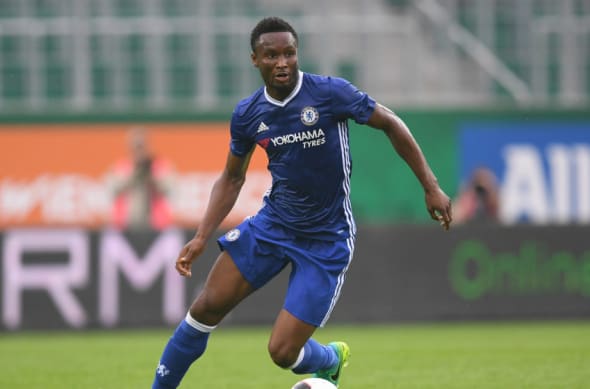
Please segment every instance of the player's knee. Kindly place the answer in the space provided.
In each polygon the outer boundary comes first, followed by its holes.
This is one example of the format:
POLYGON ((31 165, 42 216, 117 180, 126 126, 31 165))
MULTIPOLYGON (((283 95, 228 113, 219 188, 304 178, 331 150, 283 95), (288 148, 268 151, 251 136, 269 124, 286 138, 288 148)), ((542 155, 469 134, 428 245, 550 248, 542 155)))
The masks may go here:
POLYGON ((189 310, 191 316, 200 322, 209 325, 216 325, 222 320, 225 315, 225 311, 217 308, 212 300, 207 293, 201 293, 191 306, 189 310))
POLYGON ((274 342, 270 342, 268 348, 268 350, 271 358, 275 364, 282 368, 288 368, 294 364, 296 360, 299 353, 300 349, 295 349, 290 345, 286 343, 274 342))

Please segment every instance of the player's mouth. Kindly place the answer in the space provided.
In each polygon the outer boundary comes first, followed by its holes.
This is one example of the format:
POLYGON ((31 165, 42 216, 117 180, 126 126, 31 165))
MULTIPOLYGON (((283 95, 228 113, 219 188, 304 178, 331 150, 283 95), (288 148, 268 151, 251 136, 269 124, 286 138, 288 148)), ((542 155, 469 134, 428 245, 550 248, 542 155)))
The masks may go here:
POLYGON ((285 72, 278 72, 280 73, 276 73, 274 77, 277 82, 283 83, 288 82, 290 78, 289 73, 285 72))

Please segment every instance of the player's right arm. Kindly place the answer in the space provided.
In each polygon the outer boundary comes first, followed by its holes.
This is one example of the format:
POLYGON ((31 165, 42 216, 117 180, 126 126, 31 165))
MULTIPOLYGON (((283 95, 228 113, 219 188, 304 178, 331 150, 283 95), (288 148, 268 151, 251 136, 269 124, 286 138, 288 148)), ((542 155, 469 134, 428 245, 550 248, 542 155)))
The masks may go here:
POLYGON ((241 157, 237 156, 230 151, 228 155, 225 167, 222 173, 213 186, 207 208, 204 217, 197 230, 194 236, 183 248, 180 253, 176 262, 176 268, 180 275, 185 276, 191 276, 191 266, 193 261, 203 252, 210 237, 216 230, 234 206, 245 180, 246 173, 254 148, 254 146, 245 156, 241 157))
POLYGON ((452 213, 451 200, 440 187, 436 178, 418 144, 414 138, 406 124, 392 111, 386 107, 377 103, 374 110, 367 123, 371 127, 382 130, 386 135, 397 152, 405 161, 412 170, 422 185, 425 193, 427 209, 430 214, 432 219, 439 221, 445 230, 449 229, 452 219, 452 213))

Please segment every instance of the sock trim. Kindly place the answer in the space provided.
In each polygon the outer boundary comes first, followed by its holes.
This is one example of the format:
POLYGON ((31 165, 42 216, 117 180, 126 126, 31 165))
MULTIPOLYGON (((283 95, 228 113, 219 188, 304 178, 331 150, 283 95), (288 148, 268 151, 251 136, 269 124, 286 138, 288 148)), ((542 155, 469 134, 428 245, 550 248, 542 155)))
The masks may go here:
POLYGON ((188 311, 185 318, 185 322, 192 327, 197 330, 204 333, 209 333, 213 331, 217 326, 211 326, 203 324, 194 319, 190 314, 188 311))
POLYGON ((296 360, 292 365, 287 368, 288 369, 292 370, 299 366, 303 360, 305 355, 305 351, 304 347, 302 347, 296 360))

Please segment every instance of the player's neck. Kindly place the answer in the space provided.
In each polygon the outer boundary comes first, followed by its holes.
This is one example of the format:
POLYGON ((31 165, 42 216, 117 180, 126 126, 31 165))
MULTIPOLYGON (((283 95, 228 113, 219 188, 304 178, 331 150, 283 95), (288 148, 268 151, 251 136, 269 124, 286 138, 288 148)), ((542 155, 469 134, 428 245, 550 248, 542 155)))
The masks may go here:
POLYGON ((298 92, 301 87, 303 75, 302 71, 298 71, 296 75, 296 79, 294 84, 292 87, 278 88, 267 85, 265 85, 264 92, 268 100, 278 105, 282 106, 288 103, 298 92))
POLYGON ((284 102, 291 94, 293 92, 294 88, 292 88, 288 90, 283 90, 285 89, 278 90, 274 88, 270 88, 267 86, 266 88, 267 94, 275 100, 277 101, 284 102))

